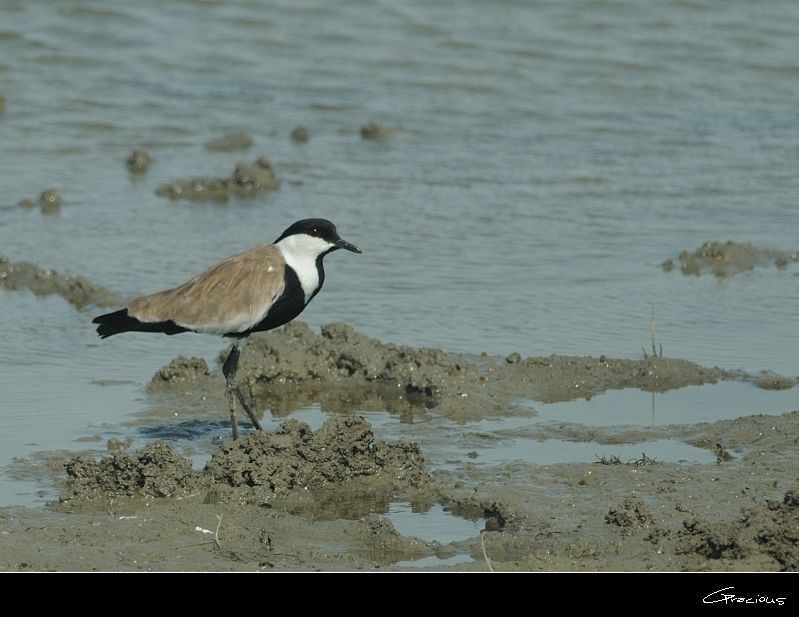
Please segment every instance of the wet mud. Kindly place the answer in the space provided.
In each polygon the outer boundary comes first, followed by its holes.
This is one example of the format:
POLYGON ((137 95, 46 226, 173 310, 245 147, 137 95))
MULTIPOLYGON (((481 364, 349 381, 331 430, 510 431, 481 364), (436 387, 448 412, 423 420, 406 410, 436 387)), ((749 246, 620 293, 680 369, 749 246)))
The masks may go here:
POLYGON ((260 157, 252 163, 239 163, 231 175, 219 178, 196 178, 188 180, 180 180, 157 187, 156 194, 173 200, 187 200, 197 202, 227 202, 231 197, 246 198, 251 198, 279 188, 280 182, 275 167, 268 158, 260 157))
MULTIPOLYGON (((38 455, 28 466, 17 460, 12 471, 18 475, 35 466, 39 478, 53 477, 61 467, 61 498, 44 509, 0 508, 0 570, 399 570, 416 569, 492 571, 539 570, 795 570, 799 564, 799 490, 795 466, 799 410, 779 416, 755 415, 709 423, 624 427, 590 427, 565 422, 517 423, 509 435, 535 443, 552 439, 593 443, 597 455, 591 463, 536 464, 525 460, 483 462, 483 448, 492 444, 481 418, 529 418, 530 412, 513 405, 519 395, 541 401, 585 397, 612 388, 636 387, 658 391, 722 379, 757 378, 660 356, 637 361, 583 357, 468 356, 388 344, 365 336, 342 324, 329 324, 316 333, 303 323, 295 323, 281 330, 253 337, 242 355, 239 378, 262 414, 320 402, 326 419, 317 431, 293 418, 272 431, 252 432, 210 448, 208 461, 198 469, 172 445, 158 440, 136 450, 115 438, 104 453, 38 455), (435 511, 466 522, 474 531, 459 539, 425 539, 397 530, 390 511, 395 503, 405 503, 420 517, 435 511), (708 452, 707 463, 661 461, 645 452, 629 461, 616 456, 618 444, 670 439, 708 452), (371 408, 408 414, 406 422, 424 439, 378 440, 368 421, 351 411, 371 408), (475 446, 461 458, 429 466, 438 444, 456 438, 475 446)), ((224 410, 224 383, 217 369, 201 359, 179 357, 157 372, 148 388, 154 400, 181 401, 201 418, 203 406, 218 417, 224 410)), ((792 379, 769 375, 768 379, 787 386, 792 379)), ((160 417, 156 426, 175 421, 160 417)))
POLYGON ((693 252, 683 251, 676 260, 670 259, 662 263, 662 268, 667 272, 677 268, 685 275, 698 275, 708 273, 721 278, 744 272, 751 271, 757 267, 773 265, 780 269, 784 269, 791 263, 799 261, 799 253, 770 249, 755 248, 751 244, 728 241, 724 243, 716 242, 707 242, 693 252))
POLYGON ((370 425, 359 416, 332 416, 314 433, 306 423, 288 419, 274 432, 252 432, 238 440, 227 440, 201 471, 194 470, 190 460, 177 454, 165 442, 156 442, 130 453, 119 447, 114 448, 112 454, 99 460, 81 455, 66 462, 66 489, 59 501, 59 507, 70 511, 110 506, 119 498, 182 498, 203 493, 205 501, 247 503, 262 506, 278 499, 303 502, 310 491, 347 486, 348 490, 379 491, 390 493, 396 490, 422 487, 430 483, 418 445, 400 442, 386 443, 377 441, 370 425))
POLYGON ((82 570, 344 570, 409 569, 418 561, 423 568, 486 571, 547 570, 743 570, 794 571, 799 564, 799 495, 794 460, 799 411, 776 417, 755 416, 703 425, 665 428, 697 442, 723 440, 739 454, 734 460, 709 465, 661 463, 653 459, 611 463, 536 465, 517 462, 482 468, 465 461, 456 468, 427 473, 421 451, 411 443, 377 443, 367 422, 356 416, 333 416, 316 432, 291 419, 274 432, 251 433, 238 442, 226 441, 202 470, 193 470, 189 461, 159 442, 129 453, 118 447, 105 457, 75 456, 66 461, 67 479, 61 500, 45 509, 0 508, 0 568, 7 570, 77 569, 82 570), (391 501, 405 499, 421 514, 439 503, 453 516, 482 521, 472 537, 443 544, 399 533, 386 513, 391 501), (445 565, 453 554, 464 558, 455 565, 445 565))
POLYGON ((239 382, 257 404, 282 414, 316 401, 335 411, 382 410, 403 413, 431 409, 462 420, 478 418, 488 411, 504 409, 512 397, 525 397, 543 402, 551 402, 587 398, 610 389, 635 387, 655 391, 734 378, 739 375, 716 368, 706 368, 685 360, 656 357, 637 361, 624 359, 559 356, 501 359, 492 357, 449 354, 439 349, 410 347, 382 342, 359 333, 347 324, 335 323, 323 326, 317 335, 304 322, 293 322, 281 330, 253 335, 242 353, 238 376, 239 382))
POLYGON ((9 290, 29 290, 40 296, 55 294, 60 295, 71 304, 79 309, 92 305, 103 307, 118 305, 124 301, 120 296, 105 288, 91 282, 83 276, 72 276, 60 274, 55 270, 48 268, 41 268, 31 263, 23 261, 13 262, 6 257, 0 256, 0 287, 9 290))

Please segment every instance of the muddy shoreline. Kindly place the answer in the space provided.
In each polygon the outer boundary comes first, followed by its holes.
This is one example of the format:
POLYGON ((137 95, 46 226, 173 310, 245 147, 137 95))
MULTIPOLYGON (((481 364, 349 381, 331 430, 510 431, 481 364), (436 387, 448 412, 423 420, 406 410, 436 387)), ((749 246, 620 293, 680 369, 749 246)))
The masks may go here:
MULTIPOLYGON (((479 446, 461 460, 442 463, 412 439, 381 441, 357 411, 373 410, 398 415, 403 422, 432 416, 425 443, 434 443, 442 421, 468 432, 472 423, 487 417, 524 417, 514 401, 523 398, 544 402, 586 398, 610 389, 637 388, 655 392, 724 380, 761 381, 760 387, 794 387, 793 378, 753 376, 671 358, 649 357, 639 360, 562 356, 524 358, 514 353, 505 358, 449 354, 437 349, 415 349, 370 339, 344 324, 330 324, 317 333, 301 322, 254 338, 242 354, 240 381, 262 414, 281 416, 319 402, 327 419, 316 431, 291 417, 274 430, 209 448, 212 458, 199 470, 169 442, 155 441, 135 450, 115 439, 104 456, 60 454, 48 459, 49 479, 60 486, 61 499, 42 508, 0 508, 0 570, 495 570, 795 570, 799 565, 799 487, 795 471, 799 410, 779 416, 754 415, 711 423, 621 429, 555 423, 533 424, 517 433, 536 439, 616 444, 668 438, 708 451, 712 463, 663 462, 648 456, 627 460, 605 455, 592 462, 538 465, 520 460, 483 464, 479 446), (470 537, 445 542, 399 533, 387 512, 400 501, 420 516, 437 510, 475 525, 470 537)), ((148 388, 150 398, 210 419, 218 425, 224 407, 219 369, 197 359, 178 358, 157 372, 148 388)), ((18 463, 14 472, 24 473, 25 463, 18 463)), ((425 423, 410 425, 424 432, 425 423)))

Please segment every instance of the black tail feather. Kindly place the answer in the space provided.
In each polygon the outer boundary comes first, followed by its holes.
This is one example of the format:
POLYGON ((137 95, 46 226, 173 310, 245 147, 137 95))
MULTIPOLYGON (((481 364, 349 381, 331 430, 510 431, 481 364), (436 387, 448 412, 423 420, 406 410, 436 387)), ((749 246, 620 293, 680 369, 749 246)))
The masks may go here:
POLYGON ((92 323, 98 324, 97 331, 101 338, 106 338, 113 335, 129 331, 152 332, 158 332, 170 335, 188 331, 187 329, 177 325, 174 321, 152 322, 143 322, 129 315, 127 309, 122 309, 117 311, 95 317, 92 321, 92 323))

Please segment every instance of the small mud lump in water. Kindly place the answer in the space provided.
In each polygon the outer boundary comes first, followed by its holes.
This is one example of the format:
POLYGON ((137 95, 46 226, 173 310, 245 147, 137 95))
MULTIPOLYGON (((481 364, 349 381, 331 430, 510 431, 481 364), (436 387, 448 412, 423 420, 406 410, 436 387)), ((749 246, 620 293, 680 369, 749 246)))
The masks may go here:
POLYGON ((385 140, 388 136, 388 130, 374 122, 370 121, 360 129, 361 135, 364 139, 379 141, 385 140))
POLYGON ((173 200, 188 200, 196 202, 227 202, 231 195, 246 198, 255 197, 265 192, 278 189, 281 183, 274 166, 270 160, 264 157, 260 157, 251 164, 247 163, 239 163, 231 175, 223 178, 196 178, 189 180, 179 180, 171 183, 158 186, 156 190, 157 195, 167 197, 173 200))
POLYGON ((299 125, 293 129, 290 136, 295 142, 304 143, 308 141, 310 136, 309 130, 303 125, 299 125))
POLYGON ((218 139, 210 141, 206 144, 206 148, 211 151, 222 151, 245 150, 251 147, 253 143, 253 139, 247 134, 241 131, 226 134, 218 139))
POLYGON ((62 204, 61 194, 55 189, 50 188, 43 191, 39 201, 41 208, 43 214, 54 214, 58 212, 62 204))
POLYGON ((703 273, 710 273, 719 278, 732 276, 739 273, 751 271, 757 267, 773 264, 780 269, 786 268, 789 263, 799 261, 799 253, 770 249, 755 248, 751 244, 728 241, 724 243, 718 242, 706 242, 696 250, 692 252, 686 251, 681 252, 677 259, 678 264, 671 258, 662 263, 662 269, 667 272, 673 270, 677 264, 683 275, 699 275, 703 273))
POLYGON ((129 156, 126 162, 128 170, 132 173, 138 174, 146 172, 150 165, 152 160, 149 154, 143 150, 134 149, 129 156))

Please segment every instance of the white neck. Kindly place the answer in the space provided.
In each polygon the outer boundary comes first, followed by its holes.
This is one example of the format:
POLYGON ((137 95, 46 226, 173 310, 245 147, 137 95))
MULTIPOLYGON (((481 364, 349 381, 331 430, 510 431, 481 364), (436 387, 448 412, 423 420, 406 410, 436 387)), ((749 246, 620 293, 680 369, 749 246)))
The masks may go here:
POLYGON ((296 272, 305 296, 306 304, 320 285, 319 275, 316 265, 316 260, 319 255, 329 250, 334 245, 320 238, 302 234, 287 236, 276 245, 281 252, 286 263, 296 272))

